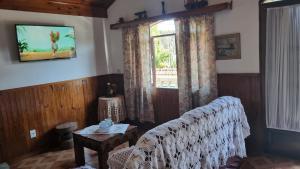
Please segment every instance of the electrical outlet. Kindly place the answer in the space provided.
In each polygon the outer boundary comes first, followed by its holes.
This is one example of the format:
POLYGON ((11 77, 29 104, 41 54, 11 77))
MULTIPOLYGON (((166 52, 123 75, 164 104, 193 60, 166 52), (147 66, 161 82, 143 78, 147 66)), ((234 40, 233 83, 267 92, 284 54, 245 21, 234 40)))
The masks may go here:
POLYGON ((30 138, 33 139, 37 137, 37 134, 35 129, 31 130, 30 131, 30 138))

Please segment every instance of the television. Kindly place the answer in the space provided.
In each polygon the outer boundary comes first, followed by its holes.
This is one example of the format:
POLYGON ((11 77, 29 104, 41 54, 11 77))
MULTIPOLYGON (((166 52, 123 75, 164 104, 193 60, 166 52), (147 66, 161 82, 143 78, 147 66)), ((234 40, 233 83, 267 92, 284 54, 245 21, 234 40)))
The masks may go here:
POLYGON ((68 26, 48 26, 32 25, 16 24, 17 43, 19 56, 21 62, 36 61, 58 59, 66 59, 76 57, 76 41, 74 27, 68 26))

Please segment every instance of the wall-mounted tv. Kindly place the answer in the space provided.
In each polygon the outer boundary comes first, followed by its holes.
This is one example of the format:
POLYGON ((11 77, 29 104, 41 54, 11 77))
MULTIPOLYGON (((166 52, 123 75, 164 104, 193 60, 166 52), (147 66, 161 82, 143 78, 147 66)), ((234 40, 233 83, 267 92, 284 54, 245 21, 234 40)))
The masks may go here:
POLYGON ((19 54, 20 60, 21 62, 34 61, 46 60, 59 59, 65 59, 69 58, 76 57, 76 45, 74 27, 64 26, 48 26, 28 25, 24 25, 18 24, 17 26, 16 24, 17 43, 19 54))

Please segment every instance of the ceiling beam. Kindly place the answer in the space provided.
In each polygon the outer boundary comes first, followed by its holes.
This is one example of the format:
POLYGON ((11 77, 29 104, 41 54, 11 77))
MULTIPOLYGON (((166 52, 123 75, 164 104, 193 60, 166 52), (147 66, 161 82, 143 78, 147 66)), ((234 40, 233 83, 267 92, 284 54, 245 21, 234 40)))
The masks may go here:
POLYGON ((97 4, 92 1, 86 1, 83 3, 79 3, 83 1, 79 0, 0 0, 0 9, 17 10, 23 11, 38 12, 45 13, 62 14, 66 15, 85 16, 95 17, 106 18, 108 17, 107 12, 107 8, 115 1, 113 0, 107 0, 102 3, 104 4, 97 3, 97 4))

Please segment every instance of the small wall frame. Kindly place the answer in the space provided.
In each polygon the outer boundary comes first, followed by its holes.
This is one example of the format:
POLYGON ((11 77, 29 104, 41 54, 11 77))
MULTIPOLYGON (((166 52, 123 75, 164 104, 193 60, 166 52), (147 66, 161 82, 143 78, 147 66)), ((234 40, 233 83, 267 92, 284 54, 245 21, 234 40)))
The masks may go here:
POLYGON ((237 59, 241 59, 241 38, 240 33, 234 33, 236 34, 232 34, 220 35, 215 37, 216 51, 216 59, 219 60, 228 60, 237 59))

